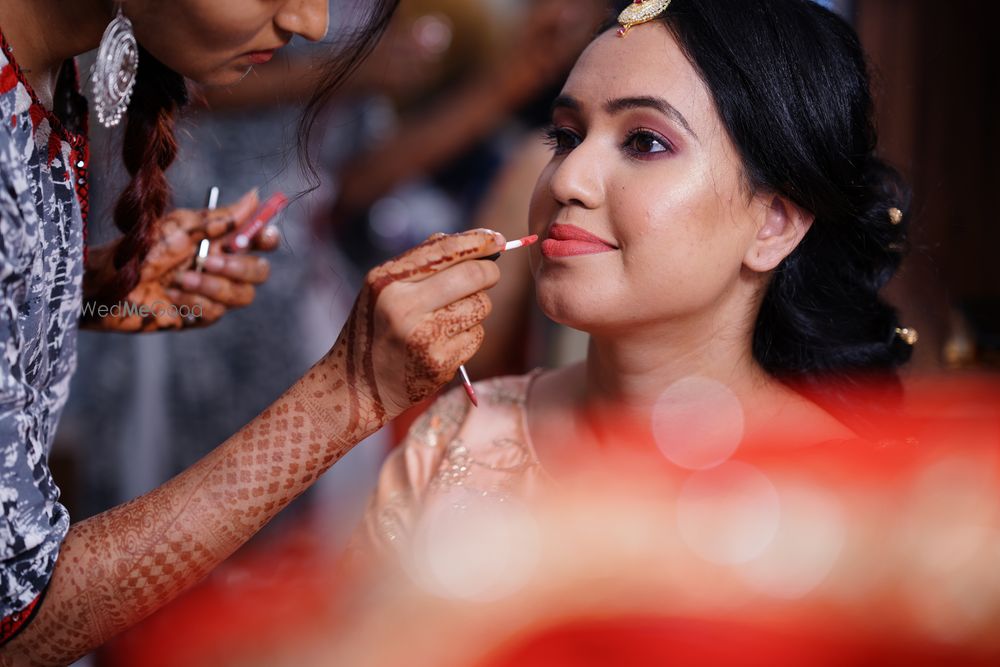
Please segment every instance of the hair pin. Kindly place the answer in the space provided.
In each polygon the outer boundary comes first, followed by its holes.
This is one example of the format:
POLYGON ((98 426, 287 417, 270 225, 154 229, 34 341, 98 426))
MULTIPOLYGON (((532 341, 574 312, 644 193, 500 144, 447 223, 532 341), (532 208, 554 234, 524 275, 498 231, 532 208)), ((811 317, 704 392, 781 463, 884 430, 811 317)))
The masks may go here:
POLYGON ((905 343, 910 346, 914 346, 919 340, 918 330, 907 327, 895 328, 896 335, 905 343))
POLYGON ((629 5, 619 14, 618 21, 621 26, 617 33, 619 37, 624 37, 633 26, 648 22, 653 20, 660 16, 671 4, 672 0, 634 0, 636 1, 629 5))

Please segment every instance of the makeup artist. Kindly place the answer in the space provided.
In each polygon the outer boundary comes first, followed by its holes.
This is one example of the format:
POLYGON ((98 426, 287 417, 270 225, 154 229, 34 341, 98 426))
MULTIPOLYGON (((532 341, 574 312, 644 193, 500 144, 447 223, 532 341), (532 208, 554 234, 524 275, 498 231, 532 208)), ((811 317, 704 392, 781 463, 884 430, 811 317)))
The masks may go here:
MULTIPOLYGON (((216 86, 234 83, 297 34, 318 41, 328 32, 328 0, 75 0, 5 0, 0 7, 0 307, 0 507, 0 665, 65 665, 154 611, 209 572, 357 443, 411 405, 436 391, 479 346, 490 304, 483 292, 500 278, 495 263, 464 261, 497 252, 505 239, 486 229, 434 238, 369 273, 348 322, 328 354, 265 411, 196 464, 148 494, 85 521, 71 524, 46 463, 75 362, 75 336, 86 304, 119 305, 115 316, 87 317, 86 326, 109 331, 156 331, 202 325, 253 299, 253 286, 266 279, 268 268, 264 259, 217 252, 227 235, 258 208, 255 193, 216 211, 166 211, 168 195, 164 172, 174 157, 172 115, 186 102, 185 78, 216 86), (123 235, 111 246, 85 250, 88 177, 87 120, 73 57, 100 45, 94 85, 94 116, 105 125, 125 121, 124 163, 133 177, 116 206, 115 221, 123 235), (192 269, 196 246, 207 237, 215 247, 197 271, 192 269), (182 306, 203 317, 181 318, 182 306)), ((305 137, 314 111, 374 43, 396 3, 392 0, 370 0, 359 5, 368 14, 362 28, 346 36, 302 122, 305 137)), ((272 249, 278 240, 267 230, 255 239, 257 249, 272 249)))

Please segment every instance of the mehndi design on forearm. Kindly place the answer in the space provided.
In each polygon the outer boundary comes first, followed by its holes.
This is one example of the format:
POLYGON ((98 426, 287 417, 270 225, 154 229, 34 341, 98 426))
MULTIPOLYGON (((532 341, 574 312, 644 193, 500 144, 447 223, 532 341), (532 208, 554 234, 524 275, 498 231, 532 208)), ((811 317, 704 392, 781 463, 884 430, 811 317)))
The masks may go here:
POLYGON ((498 243, 490 232, 474 232, 448 237, 436 237, 401 257, 372 271, 336 344, 327 355, 258 417, 195 465, 148 494, 73 526, 65 541, 45 599, 32 623, 6 647, 0 666, 67 664, 161 607, 218 565, 356 444, 414 402, 436 391, 475 350, 482 333, 478 324, 489 311, 488 300, 480 291, 489 285, 469 287, 473 295, 402 322, 393 315, 406 309, 379 303, 389 287, 399 281, 417 282, 471 257, 490 254, 498 243))

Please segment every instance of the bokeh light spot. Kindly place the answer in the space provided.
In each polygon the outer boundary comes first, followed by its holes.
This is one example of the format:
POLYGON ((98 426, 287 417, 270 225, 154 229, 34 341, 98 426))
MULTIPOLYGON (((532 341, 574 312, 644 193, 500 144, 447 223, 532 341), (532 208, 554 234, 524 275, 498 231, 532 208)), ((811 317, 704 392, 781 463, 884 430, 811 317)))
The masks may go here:
POLYGON ((718 564, 737 564, 746 562, 760 555, 774 539, 778 529, 781 511, 778 493, 769 479, 753 466, 740 462, 728 462, 711 470, 695 473, 684 483, 678 499, 677 518, 679 532, 686 545, 705 560, 718 564))
POLYGON ((422 519, 414 536, 410 571, 416 583, 432 594, 446 598, 475 601, 490 601, 500 599, 518 591, 532 575, 539 559, 540 539, 537 523, 526 507, 516 500, 505 498, 503 503, 494 497, 478 498, 469 493, 460 503, 432 505, 422 519))
POLYGON ((845 544, 847 529, 844 511, 834 495, 820 488, 803 484, 779 485, 779 495, 782 511, 779 525, 774 539, 759 557, 741 567, 740 572, 745 581, 755 588, 773 597, 798 600, 814 590, 831 572, 845 544))
POLYGON ((453 39, 453 29, 450 19, 442 14, 430 14, 419 17, 414 23, 412 30, 415 41, 430 55, 439 56, 445 53, 451 46, 453 39))
POLYGON ((654 406, 651 421, 652 431, 658 447, 665 457, 677 466, 692 470, 703 470, 717 466, 731 458, 738 448, 744 433, 744 412, 740 401, 730 389, 720 382, 702 377, 692 376, 677 381, 663 392, 654 406))

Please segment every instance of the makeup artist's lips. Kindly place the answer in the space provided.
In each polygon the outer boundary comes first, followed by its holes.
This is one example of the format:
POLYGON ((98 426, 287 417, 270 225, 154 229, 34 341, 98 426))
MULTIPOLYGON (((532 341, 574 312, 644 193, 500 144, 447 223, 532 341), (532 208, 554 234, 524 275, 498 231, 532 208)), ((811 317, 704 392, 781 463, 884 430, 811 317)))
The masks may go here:
POLYGON ((602 253, 617 250, 617 247, 581 228, 567 224, 555 224, 549 229, 548 236, 541 244, 541 251, 544 256, 550 258, 575 256, 602 253))
POLYGON ((276 49, 250 52, 246 54, 250 62, 254 64, 264 64, 270 61, 274 56, 276 49))

